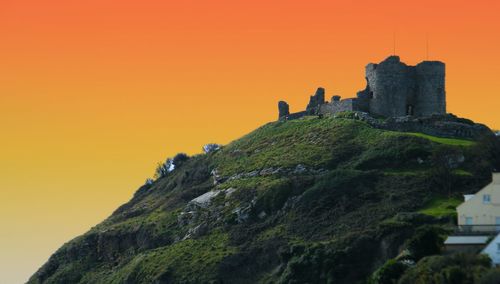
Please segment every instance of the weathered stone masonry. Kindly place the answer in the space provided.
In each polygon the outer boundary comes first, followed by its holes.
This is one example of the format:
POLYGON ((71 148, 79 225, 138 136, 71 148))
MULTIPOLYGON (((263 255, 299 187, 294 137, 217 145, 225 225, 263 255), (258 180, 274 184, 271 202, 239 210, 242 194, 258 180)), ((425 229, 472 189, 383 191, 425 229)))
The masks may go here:
POLYGON ((342 100, 340 96, 333 96, 329 102, 325 101, 325 92, 324 88, 318 88, 315 94, 311 96, 305 111, 290 113, 288 104, 283 101, 279 101, 279 120, 291 120, 300 118, 307 115, 333 115, 340 112, 355 111, 354 117, 364 121, 377 128, 396 131, 411 132, 419 132, 444 137, 478 138, 484 135, 493 135, 493 133, 487 126, 454 116, 446 113, 445 78, 445 64, 438 61, 424 61, 412 67, 401 62, 398 56, 391 56, 378 64, 369 63, 365 68, 367 85, 365 89, 357 93, 356 97, 342 100), (378 116, 386 117, 385 120, 374 119, 378 116))
POLYGON ((425 61, 413 66, 409 66, 401 62, 398 56, 391 56, 378 64, 369 63, 365 68, 367 85, 365 89, 357 93, 357 97, 341 100, 339 96, 333 96, 330 102, 325 102, 325 90, 320 87, 310 99, 305 111, 290 114, 288 110, 288 104, 282 100, 279 104, 279 119, 293 119, 308 115, 321 114, 326 115, 346 111, 360 111, 387 117, 416 116, 426 116, 436 114, 446 114, 445 81, 445 64, 438 61, 425 61))

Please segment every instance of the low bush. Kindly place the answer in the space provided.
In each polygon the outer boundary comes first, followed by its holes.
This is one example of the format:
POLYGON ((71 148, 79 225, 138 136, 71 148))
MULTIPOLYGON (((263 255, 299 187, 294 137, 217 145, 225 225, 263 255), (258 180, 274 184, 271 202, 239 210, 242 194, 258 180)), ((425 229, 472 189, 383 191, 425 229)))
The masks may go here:
POLYGON ((368 284, 395 284, 404 273, 408 267, 408 266, 400 262, 393 259, 390 259, 380 268, 372 275, 368 281, 368 284))
POLYGON ((414 261, 417 261, 426 256, 438 254, 441 252, 441 248, 444 240, 443 236, 446 232, 441 228, 428 225, 424 225, 416 230, 414 236, 409 239, 406 243, 406 247, 407 247, 414 261))
MULTIPOLYGON (((407 270, 400 279, 398 283, 401 284, 426 284, 430 283, 441 284, 459 284, 480 283, 480 279, 487 276, 486 272, 491 268, 491 262, 488 256, 484 255, 466 254, 455 254, 457 255, 445 256, 434 256, 426 257, 421 260, 413 267, 407 270)), ((491 275, 492 279, 497 276, 491 275)))

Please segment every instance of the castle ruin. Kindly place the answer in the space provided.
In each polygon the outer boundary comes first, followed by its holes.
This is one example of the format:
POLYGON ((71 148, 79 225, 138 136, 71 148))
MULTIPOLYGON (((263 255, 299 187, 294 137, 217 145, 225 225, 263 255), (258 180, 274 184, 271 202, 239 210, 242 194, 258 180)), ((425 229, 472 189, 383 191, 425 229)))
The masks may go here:
POLYGON ((424 61, 414 66, 410 66, 400 61, 399 56, 390 56, 379 64, 368 63, 365 71, 367 84, 365 89, 357 93, 356 98, 343 99, 339 96, 333 96, 329 102, 325 102, 325 92, 324 88, 318 88, 315 94, 311 97, 305 111, 290 113, 288 104, 281 100, 278 105, 279 111, 279 119, 295 119, 307 115, 332 115, 339 112, 350 111, 359 111, 378 116, 389 117, 416 116, 427 116, 435 114, 446 114, 445 83, 445 63, 438 61, 424 61))

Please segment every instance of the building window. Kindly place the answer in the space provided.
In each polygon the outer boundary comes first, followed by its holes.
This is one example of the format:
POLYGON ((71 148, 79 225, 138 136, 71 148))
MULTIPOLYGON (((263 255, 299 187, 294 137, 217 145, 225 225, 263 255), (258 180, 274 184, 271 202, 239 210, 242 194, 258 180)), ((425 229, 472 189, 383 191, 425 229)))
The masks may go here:
POLYGON ((500 243, 497 243, 497 252, 500 252, 500 243))
POLYGON ((489 194, 485 194, 484 196, 483 194, 483 204, 490 204, 491 202, 491 196, 489 194))
POLYGON ((466 217, 465 220, 465 225, 472 225, 473 223, 473 218, 471 217, 466 217))

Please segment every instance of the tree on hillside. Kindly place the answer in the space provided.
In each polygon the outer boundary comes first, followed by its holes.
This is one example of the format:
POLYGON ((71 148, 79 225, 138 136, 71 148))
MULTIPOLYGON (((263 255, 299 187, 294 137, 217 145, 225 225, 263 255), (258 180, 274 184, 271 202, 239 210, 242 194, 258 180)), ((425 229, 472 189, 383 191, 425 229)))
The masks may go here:
POLYGON ((433 166, 433 173, 432 180, 435 185, 445 192, 450 196, 454 179, 453 171, 458 168, 460 164, 464 162, 464 155, 460 150, 456 148, 443 145, 437 148, 432 154, 430 159, 433 166))
POLYGON ((158 163, 157 168, 156 167, 154 178, 157 179, 162 178, 168 175, 168 173, 172 171, 174 168, 173 160, 171 158, 167 158, 165 162, 161 163, 163 162, 158 163))
POLYGON ((173 166, 172 170, 176 168, 179 168, 185 161, 189 160, 190 157, 187 154, 183 153, 177 153, 172 160, 172 164, 173 166))
POLYGON ((208 154, 209 153, 214 152, 220 149, 221 147, 221 145, 213 143, 210 143, 205 145, 204 144, 203 149, 204 153, 208 154))
POLYGON ((481 169, 484 171, 500 171, 500 137, 496 136, 488 135, 490 136, 484 136, 479 139, 475 147, 472 149, 473 153, 472 157, 482 157, 482 160, 475 163, 477 168, 481 169))
POLYGON ((162 162, 158 163, 157 168, 156 167, 154 178, 157 179, 165 177, 171 172, 175 169, 180 167, 185 161, 189 160, 190 157, 187 154, 183 153, 178 153, 172 158, 167 158, 165 162, 162 162))

